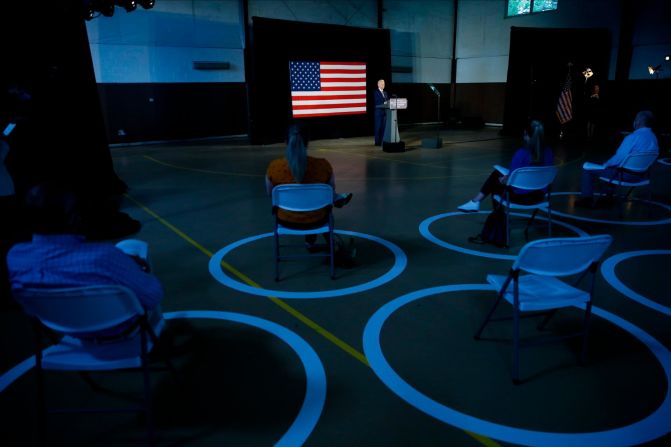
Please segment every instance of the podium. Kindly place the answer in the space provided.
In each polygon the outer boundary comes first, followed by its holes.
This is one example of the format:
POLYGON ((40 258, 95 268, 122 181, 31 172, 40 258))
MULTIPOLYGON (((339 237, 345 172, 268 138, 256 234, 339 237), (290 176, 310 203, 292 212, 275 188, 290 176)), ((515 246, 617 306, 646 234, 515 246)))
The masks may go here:
POLYGON ((407 98, 391 98, 384 104, 380 106, 385 109, 386 117, 386 122, 382 148, 386 152, 405 152, 405 143, 401 141, 398 129, 397 116, 397 111, 400 110, 407 109, 407 98))

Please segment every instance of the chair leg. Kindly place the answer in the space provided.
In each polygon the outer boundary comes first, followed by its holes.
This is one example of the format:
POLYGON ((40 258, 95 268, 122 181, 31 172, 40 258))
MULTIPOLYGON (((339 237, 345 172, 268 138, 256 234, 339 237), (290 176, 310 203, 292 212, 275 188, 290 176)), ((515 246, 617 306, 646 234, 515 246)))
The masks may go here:
POLYGON ((502 293, 498 293, 497 298, 494 304, 493 304, 477 332, 474 335, 474 339, 478 340, 481 338, 481 334, 491 318, 495 311, 502 297, 502 293))
POLYGON ((511 232, 510 221, 509 217, 510 209, 509 207, 506 207, 506 242, 505 246, 507 249, 510 245, 510 236, 511 232))
MULTIPOLYGON (((170 358, 170 353, 164 352, 161 359, 172 376, 177 385, 182 384, 180 379, 176 369, 173 364, 170 358)), ((155 347, 159 344, 159 340, 157 336, 149 323, 145 322, 144 324, 151 340, 155 347)))
POLYGON ((532 216, 530 218, 527 222, 525 229, 524 228, 525 241, 528 242, 528 232, 529 228, 533 223, 539 209, 537 207, 532 214, 532 216))
POLYGON ((145 411, 147 427, 147 445, 151 447, 154 445, 154 425, 152 408, 151 395, 150 372, 148 362, 147 335, 146 330, 141 330, 141 357, 144 389, 145 411))
POLYGON ((334 235, 332 227, 329 232, 329 238, 330 260, 330 276, 333 281, 335 279, 335 275, 334 250, 334 235))
POLYGON ((512 379, 513 383, 516 385, 520 383, 519 376, 519 343, 520 345, 519 334, 520 329, 519 326, 520 322, 519 313, 519 309, 514 307, 513 312, 513 356, 512 379))
POLYGON ((585 316, 583 326, 583 340, 579 363, 581 366, 586 364, 587 354, 588 338, 589 330, 591 319, 591 308, 592 306, 591 301, 586 304, 585 312, 585 316))
POLYGON ((279 282, 280 278, 279 277, 279 255, 280 257, 279 248, 280 250, 279 243, 279 236, 276 231, 274 234, 274 247, 275 269, 275 282, 279 282))
POLYGON ((36 350, 35 361, 37 380, 38 413, 38 441, 40 446, 47 446, 47 411, 45 391, 45 375, 42 366, 42 351, 43 347, 41 341, 41 330, 36 330, 36 350))
POLYGON ((552 237, 552 216, 551 201, 551 197, 548 197, 547 220, 548 218, 548 237, 552 237))
POLYGON ((537 325, 537 329, 540 330, 544 330, 546 325, 548 324, 552 317, 556 314, 557 310, 553 309, 545 316, 542 322, 537 325))

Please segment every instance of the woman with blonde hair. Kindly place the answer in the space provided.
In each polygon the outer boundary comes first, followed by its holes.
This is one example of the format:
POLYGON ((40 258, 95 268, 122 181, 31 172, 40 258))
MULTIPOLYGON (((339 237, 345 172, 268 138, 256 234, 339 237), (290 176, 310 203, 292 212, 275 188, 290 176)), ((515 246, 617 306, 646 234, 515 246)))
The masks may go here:
MULTIPOLYGON (((271 194, 273 188, 278 185, 292 183, 302 183, 306 184, 317 183, 330 184, 334 191, 334 206, 340 208, 349 203, 352 197, 351 193, 335 194, 335 180, 332 166, 326 159, 307 156, 308 139, 299 125, 294 124, 289 127, 285 157, 273 160, 268 167, 265 180, 267 194, 271 194)), ((291 228, 300 229, 314 228, 327 222, 328 216, 328 211, 324 209, 310 212, 292 212, 278 209, 278 218, 283 225, 291 228)), ((314 235, 306 236, 307 245, 314 244, 316 239, 314 235)))

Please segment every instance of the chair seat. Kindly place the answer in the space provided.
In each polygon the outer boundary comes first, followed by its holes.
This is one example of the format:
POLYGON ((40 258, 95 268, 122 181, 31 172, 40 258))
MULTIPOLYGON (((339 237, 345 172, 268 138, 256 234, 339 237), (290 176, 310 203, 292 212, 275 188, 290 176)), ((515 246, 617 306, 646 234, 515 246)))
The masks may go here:
MULTIPOLYGON (((524 205, 526 204, 520 204, 512 202, 505 202, 504 206, 506 206, 511 209, 534 209, 538 208, 545 209, 549 207, 549 201, 544 201, 534 204, 524 205)), ((503 203, 502 198, 498 195, 492 195, 493 199, 499 203, 503 203)))
MULTIPOLYGON (((48 370, 95 371, 136 368, 141 367, 141 358, 140 335, 139 330, 136 330, 125 338, 100 343, 92 339, 84 339, 67 335, 63 337, 57 345, 51 346, 43 351, 43 368, 48 370)), ((165 319, 161 316, 159 320, 151 323, 156 336, 159 337, 165 326, 165 319)), ((147 352, 151 352, 153 344, 151 339, 148 335, 147 344, 147 352)))
MULTIPOLYGON (((590 298, 589 293, 574 287, 554 277, 529 274, 519 276, 519 289, 520 311, 535 311, 546 310, 577 305, 588 302, 590 298)), ((487 275, 487 281, 499 290, 501 289, 507 277, 502 275, 487 275)), ((505 292, 504 297, 509 303, 514 304, 514 290, 512 281, 505 292)))
POLYGON ((283 226, 279 223, 277 226, 277 233, 280 235, 296 235, 319 234, 327 233, 330 231, 328 223, 317 228, 311 229, 294 229, 283 226))
POLYGON ((644 179, 640 181, 636 182, 620 181, 615 179, 611 179, 607 177, 599 177, 599 179, 608 183, 609 183, 620 186, 630 187, 645 186, 650 184, 650 180, 648 179, 644 179))
MULTIPOLYGON (((44 350, 42 366, 46 370, 79 371, 97 371, 136 368, 141 366, 140 334, 136 334, 120 342, 98 343, 91 340, 85 340, 69 336, 65 336, 59 343, 44 350)), ((152 350, 151 341, 148 339, 148 352, 152 350)))

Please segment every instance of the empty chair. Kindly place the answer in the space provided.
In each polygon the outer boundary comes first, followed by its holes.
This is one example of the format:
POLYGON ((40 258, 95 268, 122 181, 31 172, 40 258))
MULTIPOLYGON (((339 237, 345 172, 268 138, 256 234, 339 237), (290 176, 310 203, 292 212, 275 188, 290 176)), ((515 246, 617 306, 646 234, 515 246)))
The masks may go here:
POLYGON ((495 195, 491 196, 494 200, 506 208, 506 246, 509 246, 510 238, 510 222, 509 215, 511 209, 528 210, 534 209, 532 216, 528 221, 524 230, 525 238, 528 242, 528 228, 534 220, 538 211, 542 210, 547 213, 548 225, 548 236, 552 236, 551 195, 551 186, 558 172, 558 168, 554 166, 539 166, 535 167, 524 167, 516 169, 510 173, 504 191, 503 196, 495 195), (534 204, 519 204, 511 201, 511 193, 514 188, 530 191, 547 190, 545 197, 541 202, 534 204))
POLYGON ((332 211, 333 203, 333 188, 327 184, 281 184, 272 189, 272 207, 275 218, 274 233, 275 280, 279 282, 279 261, 312 257, 330 257, 330 275, 333 280, 335 276, 334 267, 334 240, 333 236, 334 228, 332 211), (288 245, 281 246, 279 235, 295 235, 302 236, 328 234, 328 253, 281 255, 280 248, 288 245), (326 221, 317 223, 313 226, 309 225, 300 227, 296 226, 289 227, 286 223, 282 223, 278 217, 278 209, 293 212, 307 212, 327 209, 326 221))
POLYGON ((519 383, 519 349, 525 347, 549 341, 557 341, 571 337, 581 336, 583 340, 580 361, 585 362, 590 317, 594 291, 594 278, 599 261, 613 240, 609 234, 585 237, 544 239, 530 242, 523 247, 507 276, 497 275, 487 275, 487 281, 498 289, 497 299, 475 335, 475 339, 480 339, 483 330, 490 321, 513 320, 513 361, 512 378, 514 383, 519 383), (543 322, 539 325, 539 329, 543 328, 558 309, 572 306, 584 306, 585 310, 582 330, 578 333, 555 337, 541 341, 520 343, 520 317, 545 315, 543 322), (491 318, 502 297, 513 306, 513 317, 491 318), (586 291, 576 287, 588 273, 591 280, 586 291), (572 285, 557 278, 572 275, 579 275, 572 285), (525 312, 534 313, 521 315, 525 312))
POLYGON ((599 180, 605 182, 612 187, 628 187, 629 189, 625 195, 621 197, 619 209, 619 216, 622 217, 623 213, 623 203, 627 200, 634 188, 641 186, 648 186, 648 201, 651 201, 652 189, 650 185, 650 175, 651 167, 657 158, 659 154, 652 152, 646 153, 635 153, 629 154, 615 170, 610 177, 600 176, 599 180))
MULTIPOLYGON (((70 288, 39 288, 14 290, 13 294, 24 310, 34 320, 36 331, 36 367, 38 378, 38 394, 41 418, 46 418, 47 413, 100 412, 142 412, 146 413, 148 444, 153 444, 153 425, 150 390, 150 371, 148 355, 158 340, 157 336, 165 325, 161 314, 150 323, 148 315, 133 292, 128 288, 118 285, 101 285, 70 288), (85 372, 119 370, 123 369, 139 369, 143 372, 144 392, 144 404, 138 407, 120 408, 47 409, 44 386, 44 370, 75 371, 82 373, 82 377, 92 384, 85 372), (43 349, 41 338, 46 334, 54 342, 53 346, 43 349)), ((171 372, 176 372, 167 358, 166 365, 171 372)))

